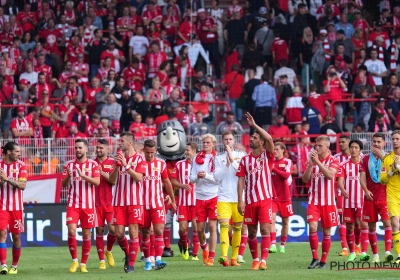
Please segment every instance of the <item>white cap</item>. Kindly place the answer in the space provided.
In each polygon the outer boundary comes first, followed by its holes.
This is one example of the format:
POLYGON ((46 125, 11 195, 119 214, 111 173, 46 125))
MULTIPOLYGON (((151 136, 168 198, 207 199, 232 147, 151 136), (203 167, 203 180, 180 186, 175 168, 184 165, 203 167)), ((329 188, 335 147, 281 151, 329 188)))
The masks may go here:
POLYGON ((193 17, 197 17, 197 13, 195 12, 193 12, 193 14, 192 12, 190 16, 193 17))
POLYGON ((327 34, 328 33, 326 29, 321 29, 320 32, 320 34, 327 34))
POLYGON ((204 8, 200 8, 199 10, 198 8, 197 14, 201 13, 206 12, 204 8))

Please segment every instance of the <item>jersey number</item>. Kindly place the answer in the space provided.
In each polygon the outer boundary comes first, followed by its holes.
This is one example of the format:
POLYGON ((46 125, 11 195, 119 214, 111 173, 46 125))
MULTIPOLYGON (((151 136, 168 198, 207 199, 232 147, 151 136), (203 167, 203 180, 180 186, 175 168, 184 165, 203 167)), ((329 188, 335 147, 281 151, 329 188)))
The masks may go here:
POLYGON ((332 222, 336 222, 337 220, 337 216, 336 212, 330 212, 329 215, 330 219, 332 222))
POLYGON ((134 209, 134 218, 137 218, 141 216, 141 209, 134 209))
POLYGON ((94 221, 94 214, 88 214, 88 223, 93 223, 94 221))
POLYGON ((21 220, 14 220, 14 228, 16 228, 20 230, 21 230, 21 220))
POLYGON ((285 206, 288 208, 287 209, 290 214, 293 214, 292 207, 292 205, 290 204, 285 206))
POLYGON ((160 219, 161 217, 164 218, 164 210, 157 210, 158 216, 160 219))

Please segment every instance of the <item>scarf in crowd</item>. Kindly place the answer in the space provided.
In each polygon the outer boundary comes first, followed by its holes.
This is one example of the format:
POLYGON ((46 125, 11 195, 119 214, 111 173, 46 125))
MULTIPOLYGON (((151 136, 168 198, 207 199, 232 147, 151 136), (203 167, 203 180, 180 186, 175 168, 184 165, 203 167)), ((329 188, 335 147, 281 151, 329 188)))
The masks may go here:
POLYGON ((389 116, 388 115, 385 109, 376 108, 376 110, 379 114, 380 113, 384 115, 385 124, 389 124, 390 122, 389 116))
POLYGON ((325 61, 330 61, 331 59, 330 55, 329 54, 330 50, 329 43, 327 38, 326 37, 323 43, 325 54, 325 61))
MULTIPOLYGON (((206 154, 203 149, 202 151, 200 151, 196 157, 195 162, 200 165, 202 165, 204 164, 204 160, 206 156, 206 154)), ((212 156, 209 161, 209 164, 210 172, 213 172, 214 170, 214 164, 213 159, 216 155, 216 153, 213 149, 212 151, 212 156)))
MULTIPOLYGON (((370 155, 368 163, 368 167, 371 178, 374 183, 380 183, 380 174, 382 163, 382 161, 379 157, 377 160, 372 152, 370 152, 370 155)), ((382 150, 382 154, 384 155, 384 153, 382 150)))
POLYGON ((396 51, 397 49, 395 43, 393 42, 391 46, 391 50, 390 63, 390 70, 391 72, 395 72, 396 70, 396 51))
POLYGON ((163 57, 160 52, 158 53, 151 53, 149 57, 149 68, 148 70, 149 74, 152 73, 156 73, 159 67, 163 61, 163 57))
POLYGON ((378 59, 382 61, 383 63, 384 61, 384 55, 383 48, 382 46, 378 48, 376 45, 373 45, 372 49, 374 50, 378 50, 378 55, 378 59))
POLYGON ((382 127, 383 131, 380 131, 380 126, 378 122, 375 122, 374 132, 386 132, 388 131, 386 122, 382 124, 382 127))

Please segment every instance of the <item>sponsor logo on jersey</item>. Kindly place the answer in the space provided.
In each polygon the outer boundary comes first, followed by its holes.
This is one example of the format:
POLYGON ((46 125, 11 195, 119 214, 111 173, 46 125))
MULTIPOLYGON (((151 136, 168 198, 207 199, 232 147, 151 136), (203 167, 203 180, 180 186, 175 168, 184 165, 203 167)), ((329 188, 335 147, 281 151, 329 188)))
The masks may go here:
POLYGON ((349 221, 351 221, 351 218, 349 217, 344 217, 344 220, 349 221))
POLYGON ((68 217, 67 216, 66 221, 72 221, 73 218, 72 217, 68 217))
POLYGON ((279 164, 279 167, 285 167, 287 165, 283 164, 279 164))
POLYGON ((312 219, 313 217, 313 215, 309 215, 308 214, 307 219, 312 219))
POLYGON ((252 222, 252 219, 250 218, 245 218, 245 222, 252 222))
POLYGON ((150 180, 157 180, 161 177, 159 176, 143 176, 143 180, 142 178, 143 181, 150 180))
POLYGON ((102 167, 111 169, 112 167, 112 165, 105 165, 102 167))

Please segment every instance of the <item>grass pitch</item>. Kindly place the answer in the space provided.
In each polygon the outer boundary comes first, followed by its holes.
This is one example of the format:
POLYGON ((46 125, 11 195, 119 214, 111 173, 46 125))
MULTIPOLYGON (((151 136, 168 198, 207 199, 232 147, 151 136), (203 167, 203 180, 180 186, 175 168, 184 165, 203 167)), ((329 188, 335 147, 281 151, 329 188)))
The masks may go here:
MULTIPOLYGON (((98 270, 98 259, 95 246, 92 249, 87 266, 89 273, 85 274, 78 272, 69 274, 69 268, 71 261, 70 255, 67 247, 33 248, 23 248, 21 258, 18 267, 18 276, 8 275, 0 275, 0 279, 17 277, 21 279, 104 279, 152 279, 177 279, 192 279, 219 280, 274 279, 294 280, 305 279, 400 279, 400 270, 344 270, 338 271, 337 268, 330 269, 330 262, 340 262, 342 266, 348 257, 339 257, 337 253, 340 249, 340 242, 333 242, 328 260, 327 269, 320 269, 308 270, 307 268, 312 258, 308 243, 292 243, 288 242, 286 248, 286 254, 276 253, 270 254, 267 263, 269 271, 251 271, 251 256, 247 247, 245 257, 246 263, 239 267, 222 267, 216 262, 214 267, 204 267, 201 261, 185 261, 181 258, 177 246, 173 245, 176 257, 163 259, 168 263, 165 269, 157 271, 143 271, 144 262, 136 262, 134 274, 126 274, 123 270, 123 254, 118 245, 114 246, 113 253, 116 263, 112 268, 107 265, 107 270, 98 270)), ((10 268, 12 249, 8 248, 8 264, 10 268)), ((383 244, 379 243, 381 261, 383 259, 383 244)), ((216 259, 220 255, 219 246, 216 253, 216 259)), ((78 246, 78 257, 82 249, 78 246)))

